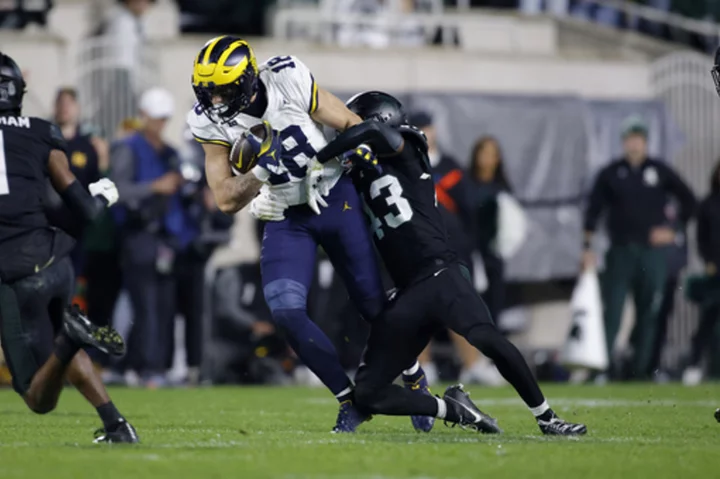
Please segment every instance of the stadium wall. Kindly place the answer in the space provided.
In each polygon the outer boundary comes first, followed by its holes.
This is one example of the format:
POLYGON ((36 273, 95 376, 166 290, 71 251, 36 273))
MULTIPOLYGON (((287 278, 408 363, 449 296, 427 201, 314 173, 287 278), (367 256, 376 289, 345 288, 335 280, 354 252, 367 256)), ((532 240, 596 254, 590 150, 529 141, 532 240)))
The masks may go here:
MULTIPOLYGON (((472 53, 441 49, 391 49, 385 50, 345 49, 259 39, 252 42, 260 59, 272 56, 292 54, 301 58, 312 70, 320 85, 330 90, 347 92, 372 88, 400 92, 488 93, 560 96, 570 95, 597 99, 646 99, 652 96, 649 65, 641 62, 562 59, 551 55, 472 53)), ((29 75, 28 114, 44 116, 50 112, 55 89, 60 85, 77 84, 79 73, 91 68, 102 69, 106 63, 94 58, 79 61, 75 48, 57 37, 47 34, 20 35, 2 32, 0 39, 3 51, 15 57, 29 75), (94 65, 78 64, 82 62, 94 61, 94 65)), ((145 52, 150 61, 140 74, 169 89, 176 97, 179 109, 169 128, 170 139, 180 141, 184 125, 183 111, 194 103, 189 81, 194 55, 208 38, 197 36, 188 36, 182 38, 154 41, 145 52)), ((85 47, 94 40, 84 40, 85 47)))

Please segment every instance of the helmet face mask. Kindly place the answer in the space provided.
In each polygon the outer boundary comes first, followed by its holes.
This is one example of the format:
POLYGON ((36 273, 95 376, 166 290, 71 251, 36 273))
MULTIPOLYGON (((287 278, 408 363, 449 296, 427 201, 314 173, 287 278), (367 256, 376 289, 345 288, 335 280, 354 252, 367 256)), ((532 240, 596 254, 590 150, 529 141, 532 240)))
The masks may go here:
POLYGON ((239 38, 224 36, 210 41, 200 52, 196 60, 192 80, 193 88, 199 105, 199 109, 215 123, 228 123, 251 104, 252 100, 258 89, 258 69, 254 55, 248 44, 239 38))

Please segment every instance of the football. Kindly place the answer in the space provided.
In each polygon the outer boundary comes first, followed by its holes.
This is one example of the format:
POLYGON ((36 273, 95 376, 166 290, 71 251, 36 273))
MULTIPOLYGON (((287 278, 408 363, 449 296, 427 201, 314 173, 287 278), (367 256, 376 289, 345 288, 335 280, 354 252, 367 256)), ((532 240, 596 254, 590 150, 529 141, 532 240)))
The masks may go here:
MULTIPOLYGON (((243 134, 233 142, 228 159, 232 170, 235 175, 245 174, 255 166, 256 158, 250 143, 243 134)), ((259 138, 266 139, 266 132, 263 124, 259 124, 250 128, 250 132, 259 138)))

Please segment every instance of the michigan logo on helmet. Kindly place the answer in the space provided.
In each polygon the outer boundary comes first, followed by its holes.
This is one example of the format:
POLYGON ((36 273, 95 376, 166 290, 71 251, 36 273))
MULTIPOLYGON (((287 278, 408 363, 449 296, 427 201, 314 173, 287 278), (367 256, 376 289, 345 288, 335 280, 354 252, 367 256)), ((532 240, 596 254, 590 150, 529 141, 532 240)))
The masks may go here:
POLYGON ((237 37, 225 35, 210 40, 200 51, 195 60, 192 78, 192 84, 199 106, 208 116, 212 120, 219 123, 228 122, 249 106, 253 97, 257 91, 258 76, 259 72, 255 56, 249 44, 245 41, 237 37))

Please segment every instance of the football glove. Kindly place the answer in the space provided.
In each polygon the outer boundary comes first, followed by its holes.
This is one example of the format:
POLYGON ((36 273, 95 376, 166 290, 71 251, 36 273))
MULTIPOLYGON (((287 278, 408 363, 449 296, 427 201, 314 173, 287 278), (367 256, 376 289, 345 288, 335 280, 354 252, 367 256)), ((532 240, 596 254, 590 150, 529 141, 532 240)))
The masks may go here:
POLYGON ((341 160, 341 164, 345 167, 348 162, 356 167, 365 168, 378 169, 378 160, 374 153, 369 146, 365 144, 361 144, 354 149, 344 153, 341 160))
POLYGON ((317 214, 321 214, 320 206, 327 207, 328 205, 323 197, 329 195, 329 186, 327 182, 323 181, 324 177, 324 165, 314 158, 308 162, 305 180, 306 192, 306 202, 311 209, 317 214))
POLYGON ((93 197, 100 196, 104 197, 107 202, 107 206, 110 207, 118 201, 119 195, 116 185, 108 178, 103 178, 96 182, 88 185, 88 190, 93 197))
POLYGON ((255 197, 251 203, 250 210, 252 217, 264 221, 283 221, 285 218, 284 212, 289 206, 277 196, 269 192, 262 192, 257 196, 255 197))
POLYGON ((267 121, 263 121, 263 126, 265 129, 265 140, 255 135, 248 129, 243 134, 250 144, 256 157, 256 165, 252 170, 253 174, 262 181, 267 181, 271 174, 282 174, 280 162, 282 147, 279 136, 274 131, 271 126, 267 121))

